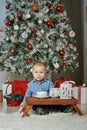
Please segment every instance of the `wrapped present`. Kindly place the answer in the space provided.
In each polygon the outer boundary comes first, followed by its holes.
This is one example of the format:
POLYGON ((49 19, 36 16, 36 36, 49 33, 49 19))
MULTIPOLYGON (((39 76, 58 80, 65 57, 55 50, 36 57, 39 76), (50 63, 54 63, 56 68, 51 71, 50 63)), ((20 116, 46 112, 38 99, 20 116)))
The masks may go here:
POLYGON ((73 87, 73 97, 76 98, 79 104, 87 104, 87 85, 84 86, 84 85, 80 86, 77 86, 73 87))
POLYGON ((73 96, 76 100, 77 98, 77 101, 80 105, 81 101, 81 86, 74 86, 73 89, 73 96))
POLYGON ((2 84, 2 88, 3 96, 5 95, 7 86, 8 86, 7 93, 7 94, 11 94, 12 92, 12 82, 7 82, 4 84, 2 84))
POLYGON ((65 82, 68 83, 72 84, 72 87, 76 86, 75 85, 75 81, 71 80, 71 78, 70 77, 66 77, 65 79, 62 77, 59 78, 54 81, 54 83, 55 87, 59 88, 61 84, 65 82))
POLYGON ((61 78, 55 80, 54 83, 55 87, 58 88, 60 87, 60 84, 64 82, 64 78, 63 77, 59 77, 61 78))
POLYGON ((87 85, 85 84, 83 84, 81 88, 81 104, 87 104, 87 85))
POLYGON ((14 82, 6 82, 6 83, 2 85, 3 95, 4 96, 6 92, 6 88, 8 87, 7 92, 8 95, 13 94, 22 94, 24 97, 27 87, 27 83, 28 85, 29 81, 17 80, 12 81, 14 82))

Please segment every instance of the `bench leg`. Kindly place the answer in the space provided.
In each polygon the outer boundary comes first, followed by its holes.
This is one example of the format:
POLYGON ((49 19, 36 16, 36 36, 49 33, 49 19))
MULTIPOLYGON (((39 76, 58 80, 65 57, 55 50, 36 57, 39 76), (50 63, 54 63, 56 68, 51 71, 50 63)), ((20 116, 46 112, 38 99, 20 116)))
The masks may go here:
POLYGON ((80 116, 83 115, 83 114, 80 109, 79 109, 77 105, 73 105, 73 106, 75 110, 80 116))
POLYGON ((32 105, 28 105, 26 104, 23 109, 22 112, 23 112, 22 117, 23 117, 27 116, 29 111, 32 109, 32 105))

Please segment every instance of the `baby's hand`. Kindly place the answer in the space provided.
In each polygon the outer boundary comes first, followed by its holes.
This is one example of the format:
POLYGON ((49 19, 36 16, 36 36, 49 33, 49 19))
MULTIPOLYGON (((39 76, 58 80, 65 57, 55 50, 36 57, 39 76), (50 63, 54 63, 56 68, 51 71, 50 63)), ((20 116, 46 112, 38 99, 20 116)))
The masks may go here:
POLYGON ((20 107, 23 107, 25 105, 22 103, 21 102, 20 107))
POLYGON ((23 110, 23 107, 20 107, 19 112, 20 114, 23 110))
POLYGON ((20 113, 22 117, 28 116, 28 112, 26 112, 27 105, 22 103, 20 105, 19 113, 20 113))
POLYGON ((22 102, 20 105, 19 113, 23 112, 24 106, 25 106, 22 102))

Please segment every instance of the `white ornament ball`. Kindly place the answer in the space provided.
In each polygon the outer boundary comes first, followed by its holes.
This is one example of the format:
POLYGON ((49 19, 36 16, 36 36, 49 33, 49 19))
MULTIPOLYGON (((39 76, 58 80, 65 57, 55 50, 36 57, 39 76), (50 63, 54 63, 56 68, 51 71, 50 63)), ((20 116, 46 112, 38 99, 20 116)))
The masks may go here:
POLYGON ((74 49, 75 53, 77 50, 77 48, 75 46, 74 49))
POLYGON ((11 41, 13 41, 14 43, 15 39, 14 36, 12 36, 10 37, 11 41))
POLYGON ((14 30, 19 30, 19 26, 17 25, 15 25, 14 28, 14 30))
POLYGON ((44 46, 44 48, 48 48, 48 44, 45 43, 44 46))
POLYGON ((62 33, 60 35, 61 38, 64 38, 65 35, 62 33))
POLYGON ((42 20, 38 20, 38 23, 41 24, 42 24, 42 20))
POLYGON ((25 32, 22 33, 22 38, 27 38, 28 36, 29 35, 25 32))
POLYGON ((44 31, 45 30, 41 29, 41 33, 44 33, 44 31))
POLYGON ((13 73, 16 71, 15 67, 12 66, 11 69, 13 73))
POLYGON ((67 15, 67 12, 65 11, 64 10, 63 14, 66 18, 67 15))
POLYGON ((32 72, 32 68, 31 67, 30 72, 32 72))
POLYGON ((75 37, 75 32, 74 31, 70 31, 69 34, 69 35, 71 38, 75 37))
POLYGON ((6 37, 6 41, 9 41, 10 40, 9 37, 6 37))
POLYGON ((56 69, 59 68, 59 64, 57 63, 55 63, 53 64, 56 69))
POLYGON ((46 5, 43 9, 43 13, 45 13, 45 14, 49 12, 49 9, 46 5))
POLYGON ((30 14, 26 14, 26 18, 29 18, 27 19, 31 18, 31 15, 30 14))

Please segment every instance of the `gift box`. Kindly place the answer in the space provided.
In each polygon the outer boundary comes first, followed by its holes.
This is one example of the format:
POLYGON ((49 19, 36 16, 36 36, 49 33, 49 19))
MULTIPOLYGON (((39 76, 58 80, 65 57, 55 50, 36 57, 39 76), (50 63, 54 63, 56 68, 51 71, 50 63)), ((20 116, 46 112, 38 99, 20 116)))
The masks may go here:
POLYGON ((87 86, 82 86, 84 85, 80 86, 77 86, 73 87, 73 97, 76 98, 79 104, 87 104, 87 86))
POLYGON ((22 80, 14 80, 14 82, 6 82, 5 84, 2 85, 2 90, 3 90, 3 97, 5 95, 5 93, 7 93, 7 95, 10 95, 10 94, 22 94, 24 96, 27 89, 27 85, 28 85, 29 81, 22 81, 22 80), (8 87, 8 90, 7 87, 8 87), (6 90, 7 89, 7 90, 6 90), (7 92, 6 92, 7 91, 7 92))
POLYGON ((4 84, 2 84, 2 88, 3 96, 4 96, 6 92, 6 88, 7 89, 7 93, 8 95, 12 93, 12 82, 7 82, 4 84), (7 88, 8 87, 8 90, 7 88))
POLYGON ((82 103, 81 102, 81 86, 74 86, 73 89, 73 96, 76 100, 77 99, 78 104, 82 103))
POLYGON ((87 87, 83 87, 82 85, 81 90, 81 104, 87 104, 87 87))

